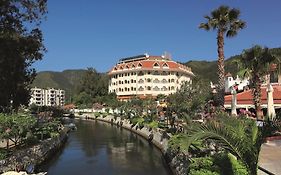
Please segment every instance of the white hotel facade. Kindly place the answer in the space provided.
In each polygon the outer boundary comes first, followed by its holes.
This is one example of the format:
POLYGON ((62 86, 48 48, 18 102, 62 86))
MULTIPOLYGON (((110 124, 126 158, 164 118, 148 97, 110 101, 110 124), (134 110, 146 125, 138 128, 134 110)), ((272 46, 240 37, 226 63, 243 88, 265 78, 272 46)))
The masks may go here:
POLYGON ((33 104, 37 105, 38 106, 64 106, 65 102, 65 91, 60 89, 56 89, 52 88, 46 89, 36 88, 36 87, 31 89, 31 94, 30 105, 33 104))
POLYGON ((110 78, 109 83, 109 93, 116 93, 118 100, 127 100, 135 96, 142 98, 151 97, 155 97, 160 94, 167 95, 174 93, 179 89, 184 82, 190 82, 194 75, 189 67, 183 65, 171 60, 168 56, 151 56, 147 54, 122 59, 110 70, 108 74, 110 78))

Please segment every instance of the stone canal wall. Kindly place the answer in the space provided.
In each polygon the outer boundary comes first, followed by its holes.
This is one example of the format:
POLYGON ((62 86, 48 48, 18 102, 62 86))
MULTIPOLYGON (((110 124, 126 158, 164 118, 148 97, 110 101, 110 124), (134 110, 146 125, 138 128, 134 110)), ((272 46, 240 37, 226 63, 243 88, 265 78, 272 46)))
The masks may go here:
POLYGON ((84 114, 79 116, 76 118, 88 120, 87 119, 97 120, 113 124, 131 131, 141 136, 152 143, 158 148, 160 149, 166 161, 174 175, 186 175, 187 173, 188 167, 188 163, 187 156, 181 153, 170 150, 168 146, 168 142, 170 137, 168 134, 164 134, 163 130, 159 129, 152 129, 145 127, 144 127, 140 129, 137 125, 133 126, 131 125, 129 120, 125 119, 121 120, 121 118, 119 117, 115 117, 111 115, 105 116, 107 117, 98 116, 98 117, 93 114, 84 114))
POLYGON ((4 160, 0 160, 0 173, 1 173, 14 170, 17 168, 24 169, 30 165, 34 165, 36 169, 36 166, 41 164, 51 156, 51 154, 58 150, 64 144, 67 139, 67 135, 68 129, 65 128, 60 134, 60 136, 52 138, 47 139, 32 147, 23 149, 15 152, 10 156, 4 160))

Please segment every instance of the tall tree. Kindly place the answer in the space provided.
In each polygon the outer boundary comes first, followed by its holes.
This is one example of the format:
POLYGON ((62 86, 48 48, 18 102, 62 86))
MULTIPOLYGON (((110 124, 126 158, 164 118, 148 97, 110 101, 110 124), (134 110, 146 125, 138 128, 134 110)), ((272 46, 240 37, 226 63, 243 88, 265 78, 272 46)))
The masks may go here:
POLYGON ((1 84, 0 89, 0 112, 7 112, 12 109, 17 109, 22 104, 27 106, 30 96, 29 84, 30 85, 35 76, 35 69, 31 68, 31 65, 37 60, 42 59, 45 49, 42 42, 43 42, 42 33, 39 27, 43 17, 45 17, 46 12, 46 0, 1 0, 0 3, 0 80, 1 84))
POLYGON ((75 102, 78 105, 84 104, 90 107, 94 102, 102 102, 103 98, 101 98, 108 95, 108 78, 106 74, 99 73, 93 68, 88 68, 88 69, 82 79, 80 84, 78 88, 78 95, 76 95, 75 102))
POLYGON ((252 90, 252 93, 255 107, 256 111, 256 115, 258 119, 262 119, 263 117, 263 113, 261 109, 261 90, 262 78, 269 73, 271 66, 271 64, 277 61, 278 61, 276 57, 271 54, 268 48, 263 48, 260 46, 256 45, 256 46, 244 51, 239 61, 238 59, 238 65, 243 69, 238 73, 246 77, 250 78, 250 86, 252 90))
POLYGON ((219 106, 223 107, 224 105, 224 80, 225 76, 224 61, 224 36, 228 37, 232 37, 236 36, 239 30, 244 28, 247 24, 245 22, 239 19, 240 13, 241 12, 237 9, 233 8, 231 9, 227 6, 220 6, 219 8, 212 11, 210 16, 205 16, 206 20, 207 18, 207 23, 200 23, 199 28, 209 31, 210 29, 217 30, 217 42, 218 50, 217 48, 218 56, 218 88, 217 93, 218 91, 217 101, 219 106))

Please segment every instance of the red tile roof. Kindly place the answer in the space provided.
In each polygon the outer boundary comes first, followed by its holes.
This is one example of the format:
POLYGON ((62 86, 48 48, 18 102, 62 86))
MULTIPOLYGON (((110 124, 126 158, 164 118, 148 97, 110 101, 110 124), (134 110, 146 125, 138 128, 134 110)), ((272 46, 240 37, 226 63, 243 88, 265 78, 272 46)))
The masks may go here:
MULTIPOLYGON (((237 94, 237 104, 240 105, 253 105, 253 98, 251 90, 248 90, 237 94)), ((273 85, 274 92, 273 93, 274 104, 281 104, 281 85, 273 85)), ((262 86, 261 91, 261 96, 262 104, 267 104, 267 90, 266 92, 267 87, 266 86, 262 86)), ((231 104, 231 101, 232 95, 226 95, 225 98, 225 105, 227 105, 231 104)))
POLYGON ((121 70, 126 71, 123 69, 128 69, 128 71, 135 70, 133 69, 140 70, 162 70, 162 71, 166 70, 170 70, 183 72, 187 72, 193 75, 191 68, 188 67, 174 61, 170 60, 166 60, 164 59, 160 56, 149 56, 149 57, 143 60, 138 60, 127 63, 122 63, 118 64, 112 68, 109 72, 109 74, 113 74, 116 72, 120 72, 117 70, 121 70), (157 63, 160 66, 153 66, 157 63), (142 64, 141 65, 141 66, 138 65, 142 64), (167 65, 167 67, 164 66, 167 65), (134 65, 135 67, 132 66, 134 65))

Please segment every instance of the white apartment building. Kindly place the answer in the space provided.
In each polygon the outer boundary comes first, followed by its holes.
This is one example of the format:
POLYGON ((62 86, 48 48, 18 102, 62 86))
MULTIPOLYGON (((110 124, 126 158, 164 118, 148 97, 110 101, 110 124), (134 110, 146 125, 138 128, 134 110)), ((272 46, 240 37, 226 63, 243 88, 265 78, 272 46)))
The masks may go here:
POLYGON ((60 89, 56 89, 52 88, 46 89, 36 88, 36 87, 31 89, 31 94, 30 105, 33 104, 40 106, 64 106, 65 102, 65 91, 60 89))
POLYGON ((168 56, 151 56, 147 54, 131 57, 121 59, 109 72, 108 74, 110 78, 109 83, 109 93, 116 93, 118 100, 127 100, 135 96, 142 98, 151 97, 155 97, 160 94, 167 95, 174 93, 180 88, 183 83, 187 81, 189 82, 194 75, 189 67, 183 65, 171 60, 168 56))

